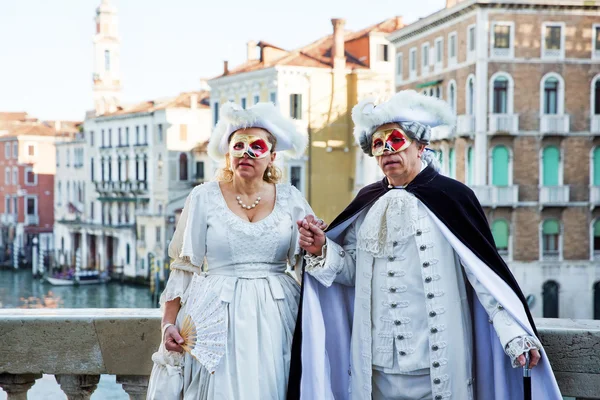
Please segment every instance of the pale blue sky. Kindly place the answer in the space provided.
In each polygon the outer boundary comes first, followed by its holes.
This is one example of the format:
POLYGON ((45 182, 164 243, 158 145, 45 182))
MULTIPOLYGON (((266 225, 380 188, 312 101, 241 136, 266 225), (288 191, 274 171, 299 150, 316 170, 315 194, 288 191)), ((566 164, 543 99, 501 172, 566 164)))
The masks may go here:
MULTIPOLYGON (((246 56, 246 41, 263 40, 287 49, 299 47, 331 32, 330 18, 346 18, 348 29, 357 30, 396 15, 403 15, 405 22, 413 22, 442 8, 446 0, 303 0, 292 2, 269 0, 244 1, 240 0, 112 0, 119 9, 121 46, 121 65, 124 103, 177 94, 182 91, 197 89, 200 78, 213 77, 221 72, 223 60, 229 60, 230 67, 243 62, 246 56)), ((85 111, 92 108, 92 76, 94 20, 96 8, 101 0, 0 0, 0 111, 27 111, 30 115, 43 119, 83 119, 85 111)))

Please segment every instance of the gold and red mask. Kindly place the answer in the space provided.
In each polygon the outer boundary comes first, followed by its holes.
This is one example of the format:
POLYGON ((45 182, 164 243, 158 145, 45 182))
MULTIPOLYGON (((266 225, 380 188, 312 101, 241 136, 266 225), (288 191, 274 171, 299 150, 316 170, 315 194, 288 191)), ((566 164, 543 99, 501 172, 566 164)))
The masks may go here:
POLYGON ((269 156, 272 146, 268 141, 258 136, 243 134, 234 134, 229 144, 229 151, 232 156, 238 158, 243 158, 245 154, 254 159, 261 159, 269 156))
POLYGON ((382 156, 387 151, 391 153, 397 153, 406 150, 411 145, 412 141, 400 128, 394 128, 377 131, 372 135, 372 152, 373 156, 382 156))

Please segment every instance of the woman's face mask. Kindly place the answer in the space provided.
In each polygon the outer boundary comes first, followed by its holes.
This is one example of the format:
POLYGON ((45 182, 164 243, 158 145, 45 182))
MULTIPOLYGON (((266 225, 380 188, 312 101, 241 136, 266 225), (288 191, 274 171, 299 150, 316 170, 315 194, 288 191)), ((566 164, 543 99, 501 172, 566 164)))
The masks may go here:
POLYGON ((372 152, 373 156, 382 156, 386 150, 391 153, 397 153, 405 150, 410 146, 412 142, 410 138, 408 138, 404 132, 398 128, 392 128, 375 132, 372 137, 372 152))
POLYGON ((232 157, 243 158, 245 154, 254 159, 261 159, 269 156, 273 144, 258 136, 243 134, 235 134, 231 139, 229 146, 229 151, 232 157))

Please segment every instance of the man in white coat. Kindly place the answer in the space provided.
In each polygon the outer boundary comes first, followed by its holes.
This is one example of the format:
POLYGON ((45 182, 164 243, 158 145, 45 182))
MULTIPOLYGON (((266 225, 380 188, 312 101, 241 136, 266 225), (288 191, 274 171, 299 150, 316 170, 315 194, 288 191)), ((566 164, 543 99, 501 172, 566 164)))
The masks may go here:
POLYGON ((523 398, 522 380, 517 367, 525 366, 525 354, 530 352, 530 367, 536 366, 541 357, 541 374, 534 375, 534 399, 561 399, 560 394, 547 360, 540 356, 541 345, 523 295, 508 268, 497 252, 483 211, 472 191, 461 183, 440 175, 433 152, 426 149, 434 129, 453 129, 454 116, 446 102, 405 90, 377 107, 369 101, 360 102, 353 110, 356 140, 366 154, 375 157, 386 178, 363 189, 345 211, 333 222, 325 235, 310 215, 299 223, 301 246, 307 251, 302 298, 302 308, 296 330, 288 398, 317 399, 362 399, 503 400, 523 398))

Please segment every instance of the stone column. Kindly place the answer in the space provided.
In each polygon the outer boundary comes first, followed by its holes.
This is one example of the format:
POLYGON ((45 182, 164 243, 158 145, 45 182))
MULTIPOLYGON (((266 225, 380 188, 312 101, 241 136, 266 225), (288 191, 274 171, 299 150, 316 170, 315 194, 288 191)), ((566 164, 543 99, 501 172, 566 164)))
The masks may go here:
POLYGON ((99 375, 56 375, 55 377, 61 388, 67 396, 68 400, 89 400, 94 391, 96 390, 100 377, 99 375))
POLYGON ((116 381, 118 384, 122 384, 123 389, 129 396, 131 400, 145 400, 146 398, 149 380, 149 376, 125 375, 121 375, 116 377, 116 381))
POLYGON ((105 246, 105 240, 106 240, 104 235, 102 231, 101 233, 96 236, 97 241, 96 244, 96 252, 98 256, 99 260, 99 264, 98 269, 101 273, 102 272, 106 270, 106 266, 105 261, 106 261, 105 246))
POLYGON ((36 379, 42 378, 42 374, 24 374, 16 375, 4 373, 0 375, 0 386, 7 394, 7 400, 27 400, 27 392, 34 384, 36 379))

